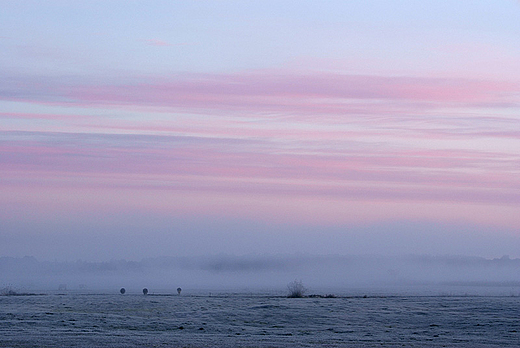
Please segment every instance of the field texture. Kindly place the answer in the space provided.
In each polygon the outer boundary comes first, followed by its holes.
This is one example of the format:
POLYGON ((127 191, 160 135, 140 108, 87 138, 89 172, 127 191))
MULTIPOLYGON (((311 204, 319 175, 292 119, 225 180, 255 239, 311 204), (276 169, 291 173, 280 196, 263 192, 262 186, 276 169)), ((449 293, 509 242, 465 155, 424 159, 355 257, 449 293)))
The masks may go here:
POLYGON ((0 347, 278 347, 520 347, 520 297, 468 296, 464 297, 442 296, 382 296, 327 298, 289 298, 274 296, 227 294, 196 296, 192 295, 76 294, 71 293, 24 296, 0 296, 0 347))

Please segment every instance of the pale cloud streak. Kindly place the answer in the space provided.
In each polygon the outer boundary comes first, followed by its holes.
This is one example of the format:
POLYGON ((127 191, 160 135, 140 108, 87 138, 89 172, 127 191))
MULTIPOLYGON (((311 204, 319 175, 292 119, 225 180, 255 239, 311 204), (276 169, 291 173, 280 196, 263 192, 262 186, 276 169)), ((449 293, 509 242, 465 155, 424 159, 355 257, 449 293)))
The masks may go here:
POLYGON ((337 199, 354 200, 441 202, 518 205, 520 185, 517 179, 519 158, 491 152, 451 150, 435 151, 370 147, 360 145, 355 149, 336 149, 334 153, 310 147, 286 148, 272 144, 273 139, 257 140, 244 140, 224 138, 129 135, 6 132, 0 150, 0 160, 4 175, 4 183, 17 182, 22 179, 42 185, 67 183, 81 187, 115 185, 134 189, 220 193, 224 194, 315 197, 318 201, 326 197, 337 199), (118 182, 105 181, 111 177, 119 177, 118 182))
MULTIPOLYGON (((490 106, 517 105, 520 89, 517 83, 488 80, 375 76, 334 74, 328 73, 304 75, 297 75, 280 71, 258 71, 239 74, 193 74, 182 76, 127 79, 121 83, 108 84, 80 79, 76 81, 72 78, 40 78, 17 76, 5 79, 2 85, 2 100, 16 99, 37 102, 49 101, 88 105, 136 105, 185 108, 226 109, 250 109, 254 111, 295 111, 302 112, 309 108, 309 112, 330 113, 355 112, 356 104, 351 102, 344 105, 345 101, 355 101, 359 100, 404 103, 411 109, 418 102, 422 108, 435 108, 440 106, 482 104, 486 103, 490 106)), ((365 110, 370 104, 362 104, 359 110, 365 110)), ((374 104, 374 112, 382 111, 374 104)), ((391 104, 384 106, 392 108, 391 104)))

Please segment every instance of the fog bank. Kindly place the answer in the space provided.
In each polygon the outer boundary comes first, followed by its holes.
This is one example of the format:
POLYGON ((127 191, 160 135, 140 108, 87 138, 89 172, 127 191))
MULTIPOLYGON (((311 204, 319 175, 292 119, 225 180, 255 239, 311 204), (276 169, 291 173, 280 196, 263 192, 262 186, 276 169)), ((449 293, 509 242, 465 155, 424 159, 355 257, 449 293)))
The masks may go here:
POLYGON ((478 257, 409 255, 405 256, 332 256, 298 255, 262 255, 240 256, 221 255, 206 257, 174 257, 150 258, 139 261, 113 260, 105 262, 88 262, 84 261, 64 262, 39 261, 33 257, 14 258, 10 257, 0 257, 0 285, 27 291, 46 290, 56 290, 61 286, 62 290, 73 291, 80 290, 117 292, 123 286, 130 292, 139 293, 143 287, 163 293, 174 293, 177 286, 192 292, 203 291, 263 291, 283 293, 289 281, 300 278, 310 293, 328 292, 348 293, 358 289, 370 289, 382 292, 398 292, 402 290, 417 292, 427 292, 434 295, 446 293, 480 293, 494 287, 496 293, 520 294, 520 259, 512 259, 507 256, 495 259, 487 259, 478 257))

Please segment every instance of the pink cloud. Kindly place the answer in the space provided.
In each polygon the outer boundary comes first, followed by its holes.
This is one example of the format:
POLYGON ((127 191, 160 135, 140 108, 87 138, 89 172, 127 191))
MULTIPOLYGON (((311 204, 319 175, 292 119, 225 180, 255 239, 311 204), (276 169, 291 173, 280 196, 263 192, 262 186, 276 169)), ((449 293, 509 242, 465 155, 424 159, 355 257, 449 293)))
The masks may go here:
POLYGON ((168 42, 158 39, 146 39, 142 41, 146 42, 149 45, 162 47, 175 46, 184 46, 189 44, 185 43, 172 44, 168 42))
MULTIPOLYGON (((324 206, 335 209, 329 202, 340 202, 346 206, 371 202, 393 212, 392 205, 448 205, 463 210, 467 206, 518 207, 520 186, 517 176, 519 158, 514 149, 514 141, 519 139, 514 109, 517 104, 518 85, 485 80, 418 78, 324 74, 302 75, 268 71, 237 74, 203 74, 172 77, 134 78, 114 83, 69 79, 42 79, 25 84, 23 78, 0 82, 6 100, 52 103, 54 107, 73 106, 76 112, 58 113, 0 113, 1 130, 0 145, 0 173, 3 187, 29 191, 33 188, 53 189, 63 195, 66 202, 76 190, 89 191, 94 206, 96 192, 117 191, 116 202, 132 195, 147 197, 147 205, 165 210, 184 211, 182 205, 165 198, 168 203, 158 203, 150 197, 180 196, 193 198, 189 211, 203 210, 207 197, 217 200, 229 198, 206 209, 221 212, 227 210, 250 214, 243 206, 248 204, 268 216, 276 213, 268 203, 274 201, 292 203, 295 218, 309 211, 318 211, 327 216, 324 206), (99 115, 85 116, 80 113, 94 114, 95 109, 81 110, 92 106, 103 110, 99 115), (119 110, 112 115, 114 108, 133 111, 131 118, 119 110), (484 151, 486 141, 493 146, 484 151)), ((330 216, 342 218, 339 210, 330 216)))
POLYGON ((24 141, 28 134, 22 134, 19 141, 13 140, 0 146, 0 167, 5 181, 25 179, 29 182, 45 182, 49 178, 67 178, 55 182, 60 185, 68 181, 80 186, 87 182, 98 182, 104 185, 119 185, 152 189, 186 190, 196 192, 222 192, 248 194, 330 197, 353 199, 443 201, 508 204, 519 204, 518 193, 520 186, 515 171, 503 170, 496 172, 484 168, 500 168, 510 164, 508 159, 503 160, 499 154, 486 152, 453 150, 448 151, 372 150, 366 149, 337 151, 333 154, 325 152, 312 154, 272 152, 260 142, 180 137, 86 135, 82 136, 65 134, 45 135, 41 141, 24 141), (116 181, 105 181, 112 176, 116 181))
POLYGON ((63 99, 67 103, 86 105, 135 105, 195 109, 230 110, 249 110, 253 112, 273 111, 288 114, 295 113, 310 114, 379 113, 383 110, 391 113, 393 108, 415 108, 426 109, 475 103, 489 103, 489 105, 500 105, 505 102, 519 103, 514 94, 520 91, 519 87, 516 83, 484 80, 372 76, 361 76, 326 73, 318 73, 307 75, 298 75, 276 71, 259 71, 251 73, 247 72, 237 74, 195 74, 165 78, 157 77, 134 83, 112 84, 100 83, 92 84, 79 82, 72 84, 65 80, 61 86, 59 80, 46 82, 44 87, 30 83, 8 95, 26 100, 43 101, 63 99), (50 83, 53 88, 47 88, 50 83))
MULTIPOLYGON (((148 83, 119 86, 96 86, 92 88, 84 86, 77 86, 67 90, 66 96, 78 102, 97 104, 140 104, 158 106, 223 109, 230 108, 248 108, 254 110, 279 110, 300 112, 308 108, 313 112, 356 112, 356 104, 343 105, 345 100, 377 100, 405 102, 438 103, 449 105, 454 103, 501 102, 505 95, 519 91, 518 86, 510 83, 502 83, 491 81, 481 81, 438 79, 332 75, 328 74, 305 76, 265 75, 259 73, 239 75, 208 75, 187 77, 165 81, 159 80, 148 83)), ((371 105, 366 103, 358 110, 370 110, 371 105)), ((378 105, 372 105, 379 112, 378 105)), ((436 106, 431 103, 428 107, 436 106)))
POLYGON ((146 43, 153 46, 172 46, 171 44, 161 40, 157 39, 149 39, 145 40, 146 43))

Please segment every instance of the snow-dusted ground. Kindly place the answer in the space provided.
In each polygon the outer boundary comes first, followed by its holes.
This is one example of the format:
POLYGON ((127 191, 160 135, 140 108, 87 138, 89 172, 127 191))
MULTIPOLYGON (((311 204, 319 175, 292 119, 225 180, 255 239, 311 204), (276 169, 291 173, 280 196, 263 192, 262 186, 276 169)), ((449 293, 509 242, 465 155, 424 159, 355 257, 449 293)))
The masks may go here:
POLYGON ((520 297, 504 296, 465 296, 398 296, 288 299, 281 296, 239 294, 193 295, 92 294, 78 293, 55 294, 32 296, 0 296, 0 347, 273 347, 520 347, 520 297))

